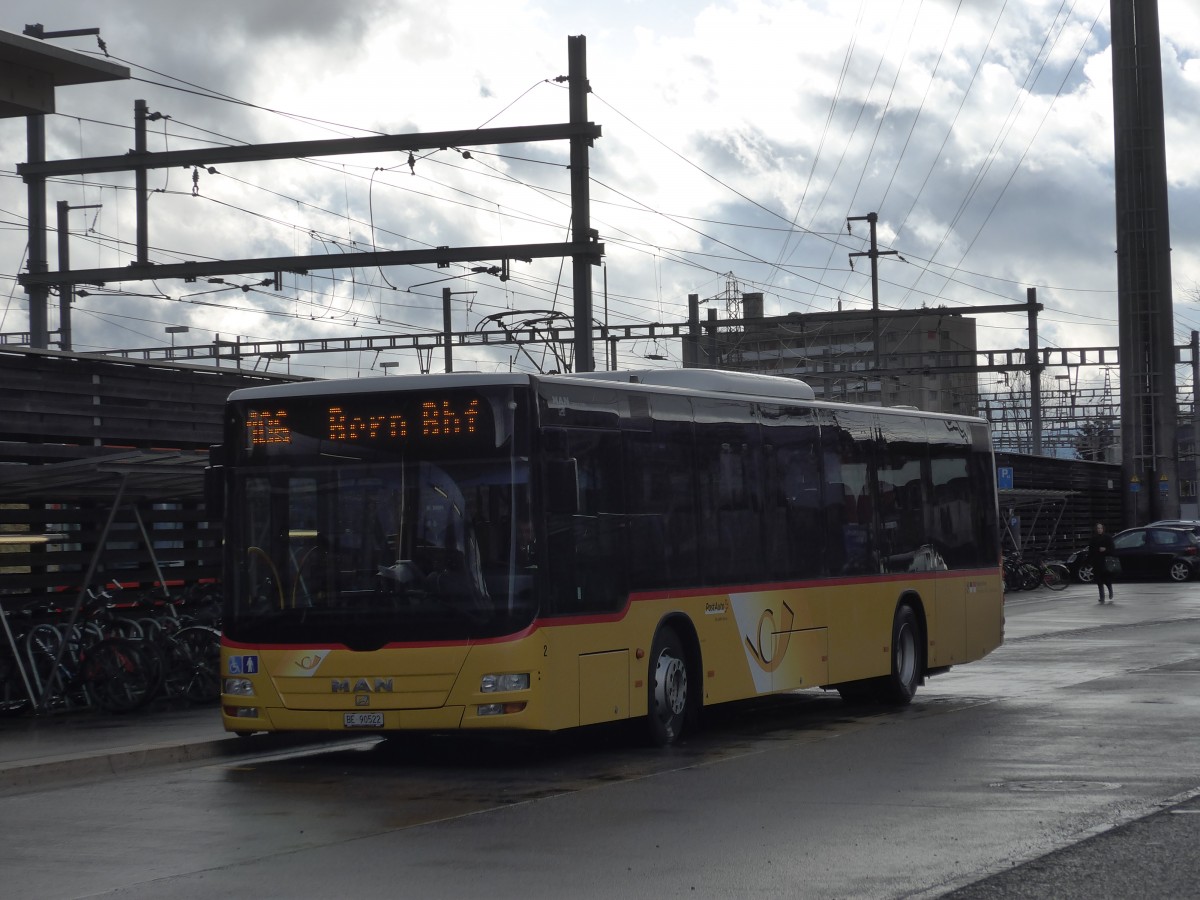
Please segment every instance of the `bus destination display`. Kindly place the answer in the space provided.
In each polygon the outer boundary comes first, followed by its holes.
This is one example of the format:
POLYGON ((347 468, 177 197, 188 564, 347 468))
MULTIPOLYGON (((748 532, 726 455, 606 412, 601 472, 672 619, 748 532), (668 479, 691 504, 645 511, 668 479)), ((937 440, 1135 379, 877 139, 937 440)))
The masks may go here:
POLYGON ((484 406, 478 397, 450 397, 400 398, 389 397, 366 402, 358 398, 327 401, 318 405, 277 401, 266 407, 246 407, 245 426, 249 449, 291 444, 294 437, 301 436, 337 444, 384 445, 416 439, 441 443, 450 443, 482 433, 484 406))

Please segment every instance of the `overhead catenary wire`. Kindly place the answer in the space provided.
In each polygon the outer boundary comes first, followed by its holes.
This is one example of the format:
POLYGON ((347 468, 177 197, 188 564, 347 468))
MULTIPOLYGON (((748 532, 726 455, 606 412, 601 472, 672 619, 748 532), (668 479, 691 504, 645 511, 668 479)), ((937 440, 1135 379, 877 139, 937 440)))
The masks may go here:
MULTIPOLYGON (((694 266, 694 260, 682 256, 677 259, 672 259, 672 261, 688 267, 696 274, 706 277, 717 272, 716 268, 709 266, 694 266)), ((661 246, 661 242, 656 242, 648 240, 643 242, 638 251, 647 254, 651 259, 655 257, 654 248, 661 246)), ((739 257, 744 255, 738 245, 740 242, 735 240, 727 242, 731 249, 731 253, 729 257, 729 261, 736 261, 739 257)), ((648 298, 643 298, 643 302, 652 306, 661 303, 663 298, 663 293, 656 289, 654 297, 648 298)), ((772 277, 774 277, 774 273, 779 272, 779 267, 771 268, 771 264, 761 257, 749 260, 757 264, 766 264, 768 271, 772 273, 772 277)), ((615 246, 619 243, 623 243, 632 249, 636 246, 634 242, 631 238, 623 238, 621 242, 617 241, 615 237, 607 237, 609 241, 615 246)), ((848 274, 843 266, 839 266, 831 270, 836 273, 835 277, 848 274)), ((321 228, 316 228, 311 230, 314 235, 318 235, 322 238, 327 237, 321 228)), ((681 309, 682 296, 678 302, 671 302, 671 309, 676 310, 681 309)), ((632 306, 639 302, 636 298, 626 301, 631 304, 630 308, 624 311, 631 313, 633 312, 632 306)), ((735 222, 731 227, 737 227, 748 229, 755 227, 749 224, 741 225, 735 222)), ((932 292, 926 295, 934 299, 938 298, 938 292, 932 292)), ((782 233, 789 233, 791 223, 788 221, 788 228, 780 229, 782 233)), ((795 268, 803 272, 809 270, 804 266, 796 266, 795 268)), ((507 162, 532 162, 529 160, 504 160, 507 162)), ((791 295, 790 289, 785 289, 782 293, 789 296, 791 295)), ((494 205, 489 208, 493 211, 500 208, 500 205, 494 205)), ((831 246, 831 253, 836 251, 836 246, 831 246)), ((702 254, 697 253, 695 258, 703 258, 702 254)), ((180 254, 181 258, 187 255, 190 259, 190 254, 180 254)), ((718 258, 715 254, 707 258, 718 258)), ((175 135, 175 129, 172 129, 171 134, 175 135)), ((955 302, 950 300, 946 297, 946 302, 955 302)), ((255 108, 268 109, 268 107, 257 107, 255 108)), ((218 202, 228 203, 228 201, 213 201, 218 202)), ((706 227, 698 230, 708 230, 706 227)), ((661 256, 664 260, 669 257, 661 256)), ((672 218, 668 212, 667 217, 672 218)), ((828 300, 833 300, 832 295, 828 300)), ((552 165, 552 163, 546 163, 546 165, 552 165)), ((338 127, 348 127, 339 125, 338 127)), ((677 248, 681 250, 686 248, 677 248)))

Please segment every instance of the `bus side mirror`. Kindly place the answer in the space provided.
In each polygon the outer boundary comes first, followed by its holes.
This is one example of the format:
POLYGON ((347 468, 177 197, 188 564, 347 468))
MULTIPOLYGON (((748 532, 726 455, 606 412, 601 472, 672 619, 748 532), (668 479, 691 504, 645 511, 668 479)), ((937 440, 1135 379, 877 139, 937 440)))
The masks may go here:
POLYGON ((577 514, 580 508, 579 497, 577 460, 573 458, 547 460, 545 485, 548 512, 571 515, 577 514))
POLYGON ((219 521, 224 517, 225 483, 225 473, 223 449, 220 445, 215 445, 210 448, 209 464, 204 469, 204 494, 207 519, 211 522, 219 521))

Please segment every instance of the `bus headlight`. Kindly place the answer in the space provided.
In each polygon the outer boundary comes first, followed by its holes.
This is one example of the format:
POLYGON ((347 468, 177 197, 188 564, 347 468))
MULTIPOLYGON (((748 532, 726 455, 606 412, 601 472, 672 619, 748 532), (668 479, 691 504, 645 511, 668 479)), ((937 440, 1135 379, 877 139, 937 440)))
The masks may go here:
POLYGON ((506 692, 528 690, 530 685, 530 676, 528 672, 518 674, 490 674, 482 676, 480 691, 484 693, 506 692))
POLYGON ((250 679, 242 678, 227 678, 224 679, 222 692, 227 695, 236 696, 255 696, 253 685, 250 679))

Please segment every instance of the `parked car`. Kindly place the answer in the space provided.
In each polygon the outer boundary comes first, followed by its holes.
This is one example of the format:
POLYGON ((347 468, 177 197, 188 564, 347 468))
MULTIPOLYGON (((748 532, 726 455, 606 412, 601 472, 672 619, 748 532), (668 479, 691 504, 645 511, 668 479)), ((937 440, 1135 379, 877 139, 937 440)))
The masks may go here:
MULTIPOLYGON (((1165 525, 1150 525, 1124 530, 1113 536, 1114 553, 1120 564, 1120 570, 1112 574, 1115 580, 1144 580, 1168 578, 1173 581, 1182 582, 1200 575, 1200 537, 1187 526, 1165 525)), ((1071 553, 1066 562, 1074 579, 1084 583, 1094 583, 1095 577, 1086 547, 1071 553)))
POLYGON ((1188 529, 1194 534, 1200 536, 1200 520, 1170 519, 1165 519, 1149 523, 1147 527, 1162 526, 1183 527, 1188 529))

